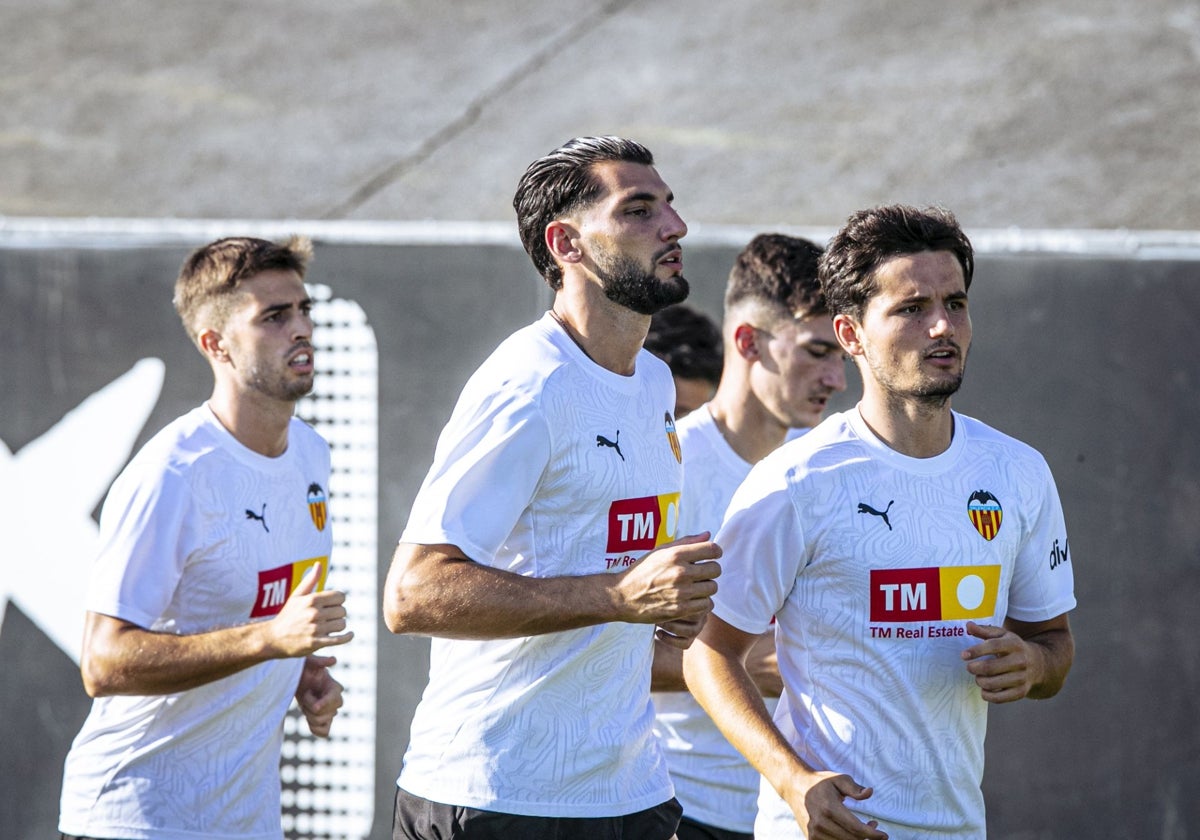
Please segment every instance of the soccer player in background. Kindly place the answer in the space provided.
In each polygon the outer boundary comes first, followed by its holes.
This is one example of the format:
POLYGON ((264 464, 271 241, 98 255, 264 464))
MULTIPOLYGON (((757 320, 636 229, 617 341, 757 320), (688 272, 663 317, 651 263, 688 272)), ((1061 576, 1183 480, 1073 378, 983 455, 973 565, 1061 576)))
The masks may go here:
MULTIPOLYGON (((684 458, 684 484, 680 521, 684 532, 718 529, 732 495, 754 464, 781 445, 790 429, 813 427, 819 422, 832 395, 846 388, 845 357, 836 339, 818 279, 819 246, 805 239, 777 233, 757 235, 738 255, 727 282, 723 316, 723 369, 715 396, 677 425, 684 458)), ((760 776, 728 742, 683 684, 680 649, 659 644, 656 649, 653 684, 657 731, 662 741, 683 815, 677 834, 680 840, 747 840, 752 836, 760 776)), ((758 637, 746 662, 755 684, 772 710, 781 689, 771 630, 758 637)))

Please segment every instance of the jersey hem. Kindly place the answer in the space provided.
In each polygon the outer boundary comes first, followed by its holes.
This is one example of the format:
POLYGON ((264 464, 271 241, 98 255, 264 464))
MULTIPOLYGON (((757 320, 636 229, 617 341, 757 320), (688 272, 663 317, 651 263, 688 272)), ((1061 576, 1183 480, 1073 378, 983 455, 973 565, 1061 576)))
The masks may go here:
POLYGON ((520 816, 555 818, 602 818, 626 816, 655 807, 671 800, 675 794, 671 785, 661 792, 645 796, 631 802, 591 803, 584 805, 573 805, 551 802, 515 802, 507 800, 453 794, 443 795, 437 793, 436 788, 410 784, 408 779, 400 778, 396 786, 411 794, 441 804, 520 816))

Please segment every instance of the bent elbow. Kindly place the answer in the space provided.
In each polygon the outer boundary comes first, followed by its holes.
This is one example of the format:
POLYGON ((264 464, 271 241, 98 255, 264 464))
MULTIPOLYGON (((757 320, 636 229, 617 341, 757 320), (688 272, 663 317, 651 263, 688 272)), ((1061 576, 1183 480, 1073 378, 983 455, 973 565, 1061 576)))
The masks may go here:
POLYGON ((98 662, 96 657, 89 654, 85 651, 81 658, 80 671, 84 689, 88 696, 94 699, 116 694, 111 671, 98 662))
POLYGON ((394 634, 400 634, 404 632, 403 618, 395 597, 389 593, 384 597, 383 612, 383 616, 385 625, 390 632, 394 634))
POLYGON ((416 604, 402 586, 394 585, 388 589, 384 599, 383 610, 385 625, 391 633, 401 635, 415 632, 413 608, 416 604))

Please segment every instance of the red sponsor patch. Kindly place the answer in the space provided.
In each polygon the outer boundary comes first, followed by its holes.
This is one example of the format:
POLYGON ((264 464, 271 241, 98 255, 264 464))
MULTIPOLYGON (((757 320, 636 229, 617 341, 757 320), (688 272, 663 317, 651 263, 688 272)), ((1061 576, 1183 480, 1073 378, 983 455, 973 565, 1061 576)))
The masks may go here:
POLYGON ((317 557, 258 572, 258 587, 254 605, 250 613, 251 619, 278 614, 292 592, 312 565, 320 563, 320 578, 317 584, 318 592, 324 588, 327 575, 327 563, 325 557, 317 557))
POLYGON ((608 514, 608 534, 606 550, 609 554, 650 550, 673 539, 678 515, 679 493, 614 501, 611 505, 608 514))
POLYGON ((870 577, 870 611, 871 621, 878 622, 917 621, 938 619, 940 612, 939 570, 935 567, 914 569, 872 570, 870 577))

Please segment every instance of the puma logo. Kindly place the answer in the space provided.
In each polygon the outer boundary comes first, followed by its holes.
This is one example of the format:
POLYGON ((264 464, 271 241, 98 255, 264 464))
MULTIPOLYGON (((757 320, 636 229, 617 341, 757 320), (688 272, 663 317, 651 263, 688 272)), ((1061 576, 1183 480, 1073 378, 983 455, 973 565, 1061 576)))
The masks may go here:
POLYGON ((262 510, 261 514, 257 514, 251 510, 247 509, 245 511, 246 519, 259 521, 267 533, 270 533, 269 528, 265 520, 265 514, 266 502, 262 506, 262 510))
POLYGON ((867 514, 879 517, 883 520, 884 524, 888 527, 889 531, 893 530, 888 517, 888 512, 895 500, 891 500, 883 511, 879 511, 864 503, 858 503, 857 512, 861 514, 867 514))
POLYGON ((598 448, 602 446, 614 449, 620 457, 622 461, 625 461, 624 457, 619 445, 619 431, 618 429, 615 440, 610 440, 602 435, 596 435, 596 442, 598 448))

